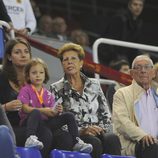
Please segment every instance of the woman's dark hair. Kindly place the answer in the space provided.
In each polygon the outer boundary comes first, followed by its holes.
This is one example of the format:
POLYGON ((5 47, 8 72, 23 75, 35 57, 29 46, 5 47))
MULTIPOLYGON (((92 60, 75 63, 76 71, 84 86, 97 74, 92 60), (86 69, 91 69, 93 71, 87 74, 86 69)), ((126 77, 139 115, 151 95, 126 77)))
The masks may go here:
POLYGON ((121 67, 124 65, 128 65, 129 66, 130 65, 129 62, 123 59, 122 60, 116 61, 114 61, 110 63, 110 67, 115 70, 120 71, 121 67))
MULTIPOLYGON (((131 4, 133 1, 134 0, 129 0, 128 3, 130 6, 131 4)), ((145 0, 139 0, 143 2, 144 5, 145 1, 145 0)))
POLYGON ((3 62, 3 66, 2 70, 6 78, 11 81, 18 86, 19 86, 17 78, 17 73, 13 64, 12 61, 10 61, 8 57, 11 56, 12 51, 15 45, 19 44, 19 43, 23 44, 27 47, 29 51, 30 57, 32 57, 31 51, 31 47, 27 40, 23 38, 19 37, 18 37, 14 39, 9 40, 7 43, 6 43, 4 56, 3 60, 2 64, 3 62))

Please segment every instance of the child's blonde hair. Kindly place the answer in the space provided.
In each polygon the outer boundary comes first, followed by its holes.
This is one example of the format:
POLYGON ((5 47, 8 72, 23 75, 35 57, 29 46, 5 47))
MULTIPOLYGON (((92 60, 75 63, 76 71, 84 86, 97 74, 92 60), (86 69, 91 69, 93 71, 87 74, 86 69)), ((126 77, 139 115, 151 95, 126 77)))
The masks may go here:
POLYGON ((42 59, 38 58, 35 58, 31 59, 31 60, 25 67, 24 73, 25 73, 26 82, 30 84, 31 82, 29 78, 29 74, 31 67, 32 67, 39 64, 43 66, 45 73, 45 78, 44 83, 47 83, 49 79, 48 66, 47 65, 42 59))

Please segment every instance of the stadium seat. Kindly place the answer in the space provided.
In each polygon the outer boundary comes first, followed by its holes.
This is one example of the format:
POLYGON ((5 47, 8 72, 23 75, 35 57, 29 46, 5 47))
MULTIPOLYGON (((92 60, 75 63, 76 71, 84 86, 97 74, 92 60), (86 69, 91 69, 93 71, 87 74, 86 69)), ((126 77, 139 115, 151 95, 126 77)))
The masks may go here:
POLYGON ((101 158, 136 158, 133 156, 123 156, 113 155, 107 154, 103 154, 102 153, 101 158))
POLYGON ((40 151, 36 148, 29 148, 21 147, 17 147, 16 150, 18 155, 22 158, 42 158, 40 151))
POLYGON ((91 154, 85 153, 83 153, 75 151, 71 151, 61 150, 55 149, 51 151, 50 158, 93 158, 89 155, 91 154))
POLYGON ((1 64, 4 54, 4 33, 2 27, 1 29, 2 26, 0 24, 0 64, 1 64))

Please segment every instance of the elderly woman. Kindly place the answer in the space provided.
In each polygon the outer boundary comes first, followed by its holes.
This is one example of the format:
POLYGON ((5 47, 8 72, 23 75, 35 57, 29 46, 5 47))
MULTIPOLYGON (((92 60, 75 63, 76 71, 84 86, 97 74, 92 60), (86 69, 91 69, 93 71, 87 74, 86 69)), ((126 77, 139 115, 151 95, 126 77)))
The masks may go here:
MULTIPOLYGON (((18 110, 22 107, 22 103, 17 98, 20 88, 25 84, 24 69, 25 65, 30 61, 32 55, 31 53, 31 49, 30 45, 25 39, 21 38, 17 38, 12 40, 11 40, 6 43, 6 47, 4 56, 3 61, 2 69, 0 73, 0 103, 3 108, 6 112, 9 120, 12 126, 16 136, 17 144, 19 146, 23 146, 26 139, 25 136, 26 127, 20 127, 19 124, 20 119, 18 114, 18 110)), ((39 138, 40 139, 41 139, 45 146, 42 152, 44 156, 48 155, 52 141, 52 133, 48 129, 43 126, 40 126, 42 127, 38 130, 39 138)))
MULTIPOLYGON (((59 50, 58 55, 61 61, 65 74, 64 78, 57 82, 51 85, 50 90, 54 93, 56 97, 56 101, 62 103, 63 107, 65 111, 71 111, 75 116, 78 126, 80 132, 80 136, 85 142, 93 145, 93 150, 92 154, 93 158, 99 158, 102 153, 106 153, 120 155, 120 149, 121 149, 119 140, 117 136, 111 133, 111 115, 108 108, 106 99, 97 80, 88 78, 80 71, 83 66, 83 61, 85 54, 83 48, 79 45, 72 43, 67 43, 59 50)), ((70 142, 71 138, 67 138, 70 142)))

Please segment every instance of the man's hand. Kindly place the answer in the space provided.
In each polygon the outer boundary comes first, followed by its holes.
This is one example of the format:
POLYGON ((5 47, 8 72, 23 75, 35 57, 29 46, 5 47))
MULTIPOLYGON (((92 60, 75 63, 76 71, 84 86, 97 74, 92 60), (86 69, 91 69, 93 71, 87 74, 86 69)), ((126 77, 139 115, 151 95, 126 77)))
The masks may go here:
POLYGON ((145 149, 146 146, 149 146, 153 144, 158 142, 158 140, 150 135, 147 135, 143 137, 140 141, 145 149))

